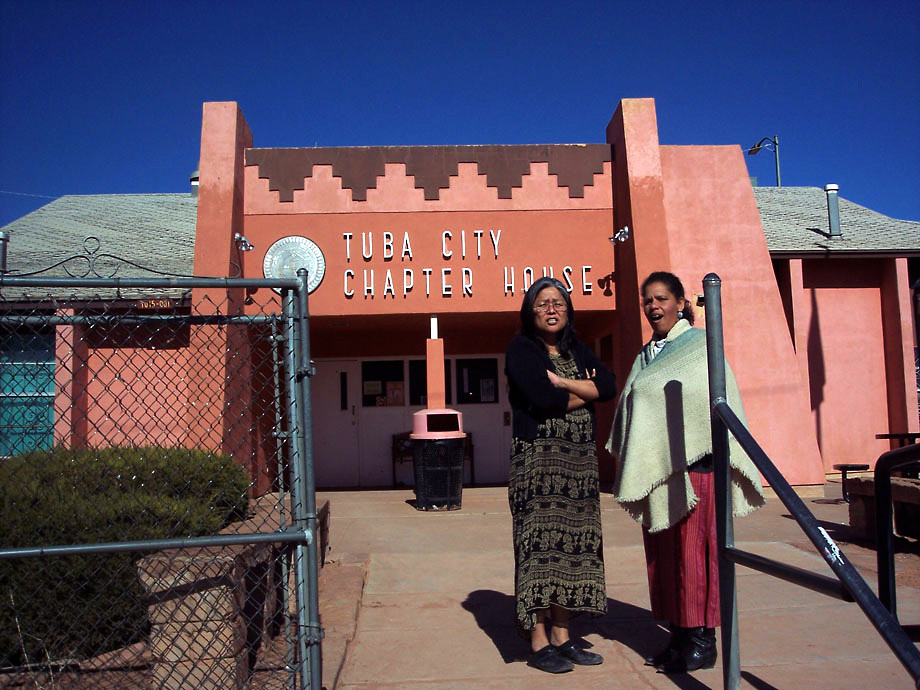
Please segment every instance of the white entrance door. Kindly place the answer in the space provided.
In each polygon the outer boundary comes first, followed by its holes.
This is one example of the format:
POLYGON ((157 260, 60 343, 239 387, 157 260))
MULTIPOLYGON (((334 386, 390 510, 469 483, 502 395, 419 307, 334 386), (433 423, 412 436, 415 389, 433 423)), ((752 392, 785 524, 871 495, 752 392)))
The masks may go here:
POLYGON ((318 487, 352 487, 360 485, 359 443, 360 381, 360 363, 355 360, 322 360, 316 362, 316 375, 311 378, 313 439, 316 483, 318 487))

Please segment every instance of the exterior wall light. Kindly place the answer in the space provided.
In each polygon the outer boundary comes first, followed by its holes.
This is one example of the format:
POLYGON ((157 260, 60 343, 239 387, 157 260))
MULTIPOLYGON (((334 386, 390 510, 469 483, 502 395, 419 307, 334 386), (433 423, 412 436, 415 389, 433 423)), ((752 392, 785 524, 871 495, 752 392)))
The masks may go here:
POLYGON ((781 188, 781 177, 780 168, 779 149, 778 134, 771 137, 765 137, 747 150, 747 155, 755 155, 765 148, 773 152, 775 159, 776 186, 781 188))
POLYGON ((247 252, 253 250, 254 246, 241 233, 238 232, 234 234, 234 239, 237 244, 238 250, 242 252, 247 252))
POLYGON ((624 227, 616 231, 613 236, 609 238, 612 245, 615 247, 617 242, 621 243, 625 243, 628 239, 630 234, 629 226, 624 226, 624 227))

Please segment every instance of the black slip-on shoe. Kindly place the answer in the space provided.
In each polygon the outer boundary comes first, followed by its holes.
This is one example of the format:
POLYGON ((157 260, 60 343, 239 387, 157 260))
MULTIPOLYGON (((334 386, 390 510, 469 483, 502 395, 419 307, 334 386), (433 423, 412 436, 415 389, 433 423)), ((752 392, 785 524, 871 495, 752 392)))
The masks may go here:
POLYGON ((555 647, 561 655, 575 664, 580 665, 600 665, 603 661, 603 657, 599 654, 582 649, 569 640, 561 645, 555 647))
POLYGON ((572 671, 574 667, 571 661, 564 657, 560 653, 557 648, 550 644, 537 651, 532 653, 528 661, 528 665, 548 673, 561 673, 572 671))

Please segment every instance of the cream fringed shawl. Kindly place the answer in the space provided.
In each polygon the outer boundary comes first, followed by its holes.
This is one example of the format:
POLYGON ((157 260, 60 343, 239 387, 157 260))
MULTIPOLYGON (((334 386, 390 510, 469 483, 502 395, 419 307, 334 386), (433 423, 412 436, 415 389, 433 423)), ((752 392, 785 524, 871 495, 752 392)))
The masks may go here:
MULTIPOLYGON (((607 449, 619 459, 614 492, 617 500, 629 514, 651 532, 657 532, 674 525, 692 509, 698 499, 691 486, 686 467, 712 452, 705 333, 680 320, 668 333, 666 346, 655 356, 649 342, 637 356, 620 397, 607 449)), ((729 442, 733 515, 742 517, 764 504, 764 498, 759 472, 730 433, 729 442)), ((737 384, 730 368, 726 366, 727 403, 746 425, 737 384)))

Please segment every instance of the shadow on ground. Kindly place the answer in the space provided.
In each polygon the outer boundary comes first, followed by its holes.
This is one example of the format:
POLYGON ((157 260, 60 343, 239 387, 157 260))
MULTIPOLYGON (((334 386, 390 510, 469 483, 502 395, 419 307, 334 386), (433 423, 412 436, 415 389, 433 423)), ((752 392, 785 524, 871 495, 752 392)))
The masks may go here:
MULTIPOLYGON (((594 618, 579 616, 573 619, 571 633, 577 644, 586 649, 593 646, 583 637, 593 635, 618 642, 634 652, 638 664, 645 657, 658 652, 668 643, 669 633, 652 620, 648 610, 608 597, 608 611, 605 616, 594 618)), ((493 590, 475 590, 469 594, 462 604, 463 608, 472 614, 481 630, 490 638, 505 663, 525 663, 531 652, 526 638, 521 636, 514 622, 515 602, 513 596, 493 590)), ((700 690, 709 687, 687 674, 668 676, 676 687, 686 690, 700 690)), ((768 690, 772 687, 753 676, 748 680, 756 687, 768 690)))
MULTIPOLYGON (((817 524, 825 530, 831 538, 838 542, 855 545, 864 548, 875 550, 875 538, 860 538, 850 525, 817 519, 817 524)), ((920 555, 920 540, 893 534, 893 542, 894 552, 920 555)), ((791 514, 782 514, 783 519, 794 520, 791 514)))
POLYGON ((747 671, 741 671, 740 674, 742 679, 744 680, 756 690, 778 690, 780 689, 762 680, 757 676, 747 671))

